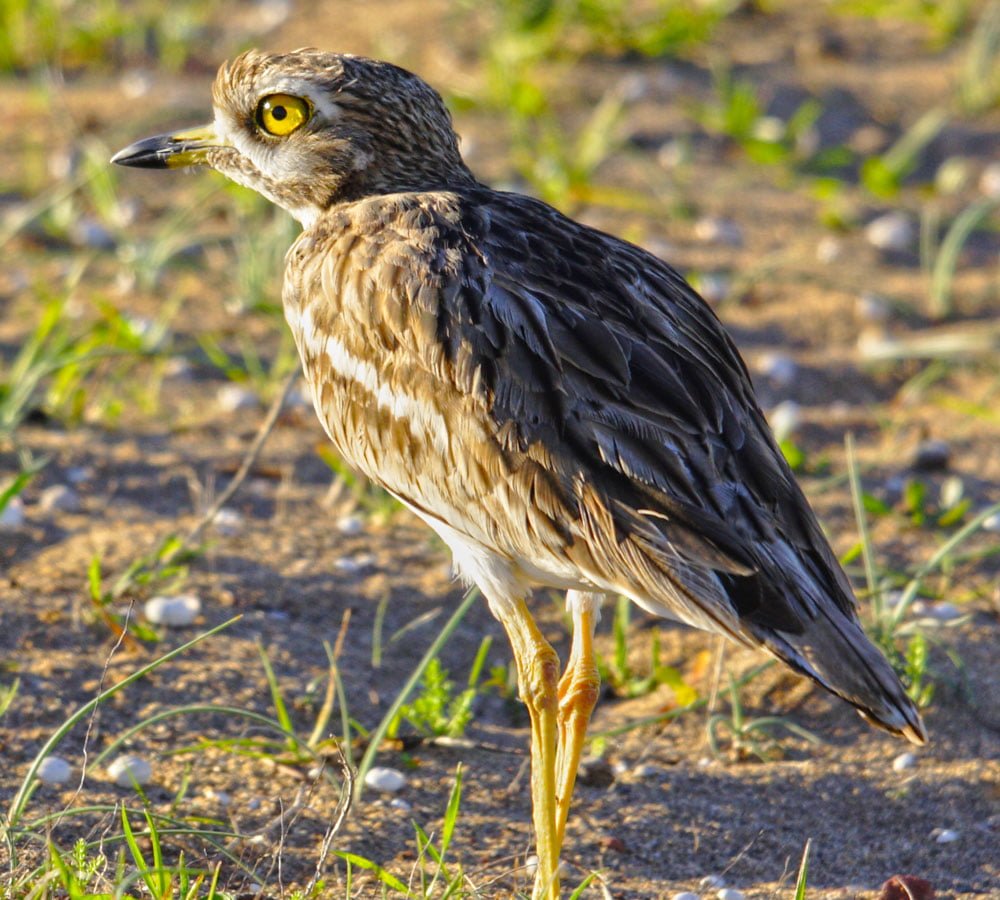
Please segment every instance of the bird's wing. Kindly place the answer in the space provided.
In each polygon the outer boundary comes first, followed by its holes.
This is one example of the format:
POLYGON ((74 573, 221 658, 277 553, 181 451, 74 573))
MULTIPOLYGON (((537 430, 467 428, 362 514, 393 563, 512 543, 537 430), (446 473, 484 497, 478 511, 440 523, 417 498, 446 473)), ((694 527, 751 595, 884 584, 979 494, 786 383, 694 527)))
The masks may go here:
POLYGON ((798 633, 828 602, 853 617, 853 596, 848 583, 788 467, 755 400, 746 367, 713 312, 672 268, 637 247, 574 223, 543 204, 493 192, 480 210, 463 216, 473 253, 464 253, 463 289, 444 294, 437 331, 446 347, 472 346, 493 418, 516 450, 542 445, 558 482, 574 495, 584 529, 583 549, 632 572, 647 591, 665 585, 669 606, 697 604, 717 623, 732 616, 749 628, 798 633), (614 527, 599 527, 602 517, 614 527))

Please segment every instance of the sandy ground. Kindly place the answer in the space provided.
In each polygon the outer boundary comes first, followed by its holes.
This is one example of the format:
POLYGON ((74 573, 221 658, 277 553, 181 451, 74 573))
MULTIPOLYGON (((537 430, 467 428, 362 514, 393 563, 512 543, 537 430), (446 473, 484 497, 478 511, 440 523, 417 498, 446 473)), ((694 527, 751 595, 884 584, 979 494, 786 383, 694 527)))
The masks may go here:
MULTIPOLYGON (((116 261, 94 253, 85 283, 135 316, 154 317, 164 302, 181 301, 172 339, 192 363, 165 373, 153 414, 128 406, 115 427, 86 423, 70 428, 39 416, 20 430, 20 443, 52 460, 25 493, 26 522, 0 534, 0 684, 20 678, 19 695, 0 722, 0 800, 7 805, 34 754, 70 712, 160 653, 239 613, 240 621, 115 696, 92 722, 87 746, 92 756, 134 723, 167 707, 210 702, 268 713, 269 697, 258 648, 265 648, 301 732, 312 728, 327 667, 323 642, 335 639, 346 609, 352 612, 339 664, 352 717, 368 729, 378 721, 461 595, 443 549, 409 514, 354 510, 350 527, 329 500, 330 470, 315 453, 323 438, 308 408, 285 413, 232 507, 240 516, 233 534, 216 528, 183 588, 204 600, 200 620, 151 646, 119 646, 90 612, 85 573, 96 553, 111 576, 196 520, 205 500, 229 481, 263 415, 262 407, 226 412, 217 403, 224 378, 197 349, 198 329, 250 338, 265 360, 282 344, 275 316, 227 313, 232 257, 206 241, 206 249, 168 270, 156 287, 110 285, 116 261), (72 482, 81 504, 74 510, 48 510, 40 501, 46 488, 72 482), (416 622, 372 665, 377 609, 387 597, 382 635, 416 622)), ((945 324, 930 321, 916 248, 887 254, 869 245, 860 226, 839 234, 823 226, 816 191, 785 168, 755 165, 729 143, 698 128, 688 110, 712 97, 708 59, 723 54, 756 84, 770 111, 783 115, 807 94, 821 99, 820 141, 884 148, 924 110, 951 101, 963 44, 935 51, 917 26, 819 15, 804 9, 769 15, 735 15, 691 61, 588 58, 546 89, 571 128, 610 87, 628 91, 619 150, 598 169, 598 183, 662 201, 656 212, 584 204, 577 215, 662 253, 685 272, 725 274, 735 286, 719 310, 749 362, 765 409, 795 400, 802 417, 796 440, 808 458, 802 482, 841 554, 858 541, 845 474, 844 434, 855 433, 866 489, 892 506, 925 440, 947 442, 948 464, 920 475, 934 499, 947 478, 959 477, 975 511, 1000 500, 1000 374, 994 357, 963 356, 921 383, 925 358, 870 365, 862 357, 865 335, 912 340, 940 329, 987 329, 998 308, 997 231, 978 233, 961 259, 955 316, 945 324), (739 245, 704 239, 698 221, 720 217, 740 228, 739 245), (691 160, 677 168, 663 150, 683 138, 691 160), (888 320, 873 319, 866 293, 881 296, 888 320), (823 262, 816 249, 833 241, 839 255, 823 262), (775 357, 795 366, 792 379, 779 377, 775 357)), ((606 740, 608 771, 579 785, 566 842, 567 884, 597 869, 610 897, 662 897, 685 889, 713 896, 700 879, 719 874, 750 897, 789 896, 803 848, 811 838, 810 898, 874 897, 884 879, 901 872, 927 878, 942 897, 1000 897, 1000 709, 996 649, 1000 628, 1000 580, 995 533, 983 533, 946 573, 929 577, 923 595, 958 606, 962 623, 932 631, 936 693, 925 716, 933 740, 908 769, 891 765, 907 747, 867 728, 849 709, 774 666, 741 694, 747 716, 782 715, 819 735, 818 745, 783 736, 783 755, 767 762, 710 755, 704 710, 606 740)), ((362 854, 407 881, 417 855, 411 820, 438 831, 457 765, 463 767, 462 809, 451 852, 484 896, 506 896, 529 885, 522 867, 532 845, 526 778, 527 722, 517 703, 486 690, 462 748, 417 741, 385 748, 378 761, 406 772, 405 805, 372 793, 353 809, 333 848, 362 854)), ((231 847, 247 869, 226 868, 231 888, 262 883, 277 897, 311 878, 340 790, 303 767, 209 750, 175 754, 205 738, 258 733, 232 716, 202 713, 164 720, 129 742, 156 766, 145 796, 155 811, 215 818, 249 836, 231 847), (266 828, 304 790, 305 803, 285 833, 266 828)), ((438 3, 370 3, 364 16, 348 3, 327 0, 255 40, 275 50, 307 44, 385 56, 420 72, 445 92, 468 94, 484 75, 478 55, 489 22, 438 3)), ((30 127, 6 144, 4 165, 28 176, 38 169, 31 150, 66 152, 72 139, 57 110, 110 146, 205 117, 213 58, 172 77, 155 72, 147 99, 122 105, 119 74, 81 72, 67 81, 52 107, 31 106, 30 127)), ((11 355, 27 333, 42 282, 64 273, 75 251, 26 233, 9 245, 0 284, 0 355, 11 355)), ((634 666, 647 664, 650 635, 658 628, 663 659, 703 696, 710 695, 719 647, 715 639, 634 613, 630 639, 634 666)), ((945 158, 961 155, 973 176, 964 192, 939 201, 946 216, 972 201, 977 174, 997 156, 1000 115, 953 119, 928 149, 918 175, 927 180, 945 158)), ((872 522, 879 564, 889 573, 913 572, 950 534, 893 512, 872 522)), ((487 181, 515 185, 506 126, 497 114, 459 111, 456 119, 473 168, 487 181)), ((158 218, 200 196, 201 180, 126 172, 119 191, 139 203, 136 230, 151 234, 158 218)), ((508 664, 510 649, 483 604, 476 604, 444 650, 443 663, 461 683, 484 636, 493 636, 490 664, 508 664)), ((42 786, 29 801, 27 822, 64 807, 114 803, 130 796, 99 771, 79 791, 42 786)), ((604 696, 592 727, 596 734, 672 708, 675 695, 665 685, 641 699, 604 696)), ((849 182, 843 199, 860 224, 897 206, 917 216, 927 192, 912 185, 893 201, 877 201, 849 182)), ((69 814, 50 834, 61 846, 113 830, 115 814, 69 814)), ((557 598, 539 596, 535 606, 544 631, 564 656, 568 642, 557 598)), ((239 223, 214 194, 204 233, 229 234, 239 223)), ((730 646, 722 669, 744 674, 763 659, 730 646)), ((68 736, 58 752, 79 768, 83 728, 68 736)), ((330 860, 326 874, 329 895, 344 896, 344 867, 330 860)), ((30 84, 8 81, 0 89, 8 104, 33 96, 30 84)), ((364 875, 354 881, 354 896, 378 896, 364 875)), ((601 652, 613 654, 608 615, 601 630, 601 652)), ((0 466, 14 465, 13 448, 0 446, 0 466)))

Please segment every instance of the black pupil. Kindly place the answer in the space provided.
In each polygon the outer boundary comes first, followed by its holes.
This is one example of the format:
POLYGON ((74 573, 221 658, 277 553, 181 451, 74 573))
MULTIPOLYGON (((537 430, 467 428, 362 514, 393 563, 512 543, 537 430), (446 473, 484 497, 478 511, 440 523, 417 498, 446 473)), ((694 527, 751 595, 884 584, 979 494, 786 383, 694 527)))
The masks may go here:
POLYGON ((280 121, 285 119, 288 114, 286 108, 283 106, 279 105, 272 108, 272 117, 276 120, 280 121))

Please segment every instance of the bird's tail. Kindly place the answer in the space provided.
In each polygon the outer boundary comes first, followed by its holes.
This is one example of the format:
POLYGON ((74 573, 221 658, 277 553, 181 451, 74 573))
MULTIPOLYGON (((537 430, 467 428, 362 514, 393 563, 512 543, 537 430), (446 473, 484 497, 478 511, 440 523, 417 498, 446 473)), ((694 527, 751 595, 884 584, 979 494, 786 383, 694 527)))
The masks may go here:
POLYGON ((906 738, 914 744, 923 745, 927 740, 927 734, 916 707, 883 653, 870 641, 856 620, 837 609, 821 609, 799 635, 779 632, 759 633, 755 636, 764 642, 769 651, 854 706, 862 717, 872 724, 906 738))

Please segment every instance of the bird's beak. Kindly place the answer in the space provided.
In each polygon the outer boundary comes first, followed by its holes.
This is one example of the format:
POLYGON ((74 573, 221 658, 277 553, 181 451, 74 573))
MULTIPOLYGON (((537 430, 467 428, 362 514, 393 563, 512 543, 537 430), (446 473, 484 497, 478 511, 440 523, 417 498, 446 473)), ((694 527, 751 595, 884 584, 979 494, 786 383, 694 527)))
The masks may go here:
POLYGON ((111 159, 112 163, 130 167, 149 168, 176 168, 207 164, 206 155, 213 148, 227 145, 216 136, 214 125, 210 124, 184 131, 156 136, 140 140, 117 152, 111 159))

